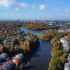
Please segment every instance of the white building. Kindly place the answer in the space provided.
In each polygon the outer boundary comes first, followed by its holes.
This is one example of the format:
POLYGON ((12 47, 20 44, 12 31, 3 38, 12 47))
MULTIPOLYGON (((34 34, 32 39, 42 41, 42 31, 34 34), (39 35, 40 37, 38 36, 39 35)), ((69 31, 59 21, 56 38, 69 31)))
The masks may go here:
POLYGON ((64 70, 70 70, 70 64, 69 63, 65 63, 64 68, 64 70))
POLYGON ((63 29, 59 29, 58 32, 62 32, 62 33, 66 31, 63 29))
POLYGON ((64 50, 64 51, 68 52, 70 48, 68 42, 65 37, 64 37, 60 39, 60 41, 64 50))
POLYGON ((64 70, 70 70, 70 55, 69 53, 67 60, 68 62, 64 64, 64 70))

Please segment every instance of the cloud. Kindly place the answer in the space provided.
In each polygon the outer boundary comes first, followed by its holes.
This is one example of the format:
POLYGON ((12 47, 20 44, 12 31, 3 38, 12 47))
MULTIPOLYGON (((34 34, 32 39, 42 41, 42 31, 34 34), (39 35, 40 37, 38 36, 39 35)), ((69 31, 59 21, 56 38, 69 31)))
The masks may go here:
POLYGON ((14 4, 16 0, 0 0, 0 7, 8 7, 14 4))
POLYGON ((30 5, 29 4, 22 2, 24 3, 16 3, 16 7, 19 8, 26 8, 30 5))
POLYGON ((24 3, 17 3, 16 1, 16 6, 15 10, 18 11, 22 10, 21 9, 27 8, 31 5, 28 4, 23 2, 24 3))
POLYGON ((40 10, 44 10, 46 6, 43 4, 42 4, 39 6, 40 10))

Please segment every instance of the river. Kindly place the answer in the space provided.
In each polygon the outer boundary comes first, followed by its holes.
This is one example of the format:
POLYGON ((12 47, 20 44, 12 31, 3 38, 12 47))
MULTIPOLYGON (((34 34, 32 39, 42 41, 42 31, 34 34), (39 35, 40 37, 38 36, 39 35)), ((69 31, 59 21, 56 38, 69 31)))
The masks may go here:
MULTIPOLYGON (((48 41, 40 40, 40 46, 37 52, 36 51, 36 56, 35 54, 33 58, 32 56, 31 65, 31 67, 28 67, 23 70, 48 70, 48 66, 51 55, 51 45, 50 41, 48 41)), ((44 33, 42 31, 36 32, 38 31, 30 31, 33 33, 38 35, 44 33)), ((27 31, 28 31, 28 30, 27 29, 27 31)))
POLYGON ((36 51, 36 56, 35 54, 33 58, 32 56, 31 65, 31 66, 24 69, 25 70, 48 70, 48 66, 51 55, 51 45, 49 41, 40 41, 40 46, 37 52, 36 51))

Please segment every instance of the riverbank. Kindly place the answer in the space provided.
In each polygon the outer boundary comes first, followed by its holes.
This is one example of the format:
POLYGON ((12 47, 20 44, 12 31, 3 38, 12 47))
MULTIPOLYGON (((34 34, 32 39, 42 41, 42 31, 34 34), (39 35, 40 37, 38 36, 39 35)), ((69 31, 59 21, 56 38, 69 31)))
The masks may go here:
MULTIPOLYGON (((51 54, 51 58, 49 64, 48 70, 64 70, 64 65, 67 59, 68 54, 69 54, 67 50, 68 45, 66 45, 66 49, 64 51, 64 48, 65 46, 61 44, 60 40, 63 39, 63 42, 65 40, 63 38, 65 37, 67 40, 65 41, 69 42, 70 40, 69 36, 70 38, 70 34, 68 33, 64 33, 63 36, 61 34, 58 38, 58 34, 57 37, 55 34, 53 38, 52 36, 51 42, 52 46, 51 54), (64 47, 63 48, 63 46, 64 46, 64 47)), ((66 44, 67 44, 68 43, 66 43, 66 44)), ((69 50, 69 49, 68 48, 68 50, 69 50)), ((65 43, 64 43, 64 44, 65 44, 65 43)))

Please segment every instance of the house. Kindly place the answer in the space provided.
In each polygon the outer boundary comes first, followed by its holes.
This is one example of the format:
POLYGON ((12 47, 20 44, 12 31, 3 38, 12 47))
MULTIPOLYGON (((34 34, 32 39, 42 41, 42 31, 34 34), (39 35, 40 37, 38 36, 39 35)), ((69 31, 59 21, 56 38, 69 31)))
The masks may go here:
POLYGON ((64 51, 68 52, 70 48, 68 42, 65 37, 61 38, 60 37, 60 41, 62 45, 64 51))
POLYGON ((70 70, 70 54, 68 54, 67 62, 68 60, 68 62, 64 64, 64 70, 70 70))
POLYGON ((70 70, 70 64, 69 63, 65 63, 64 68, 64 70, 70 70))

